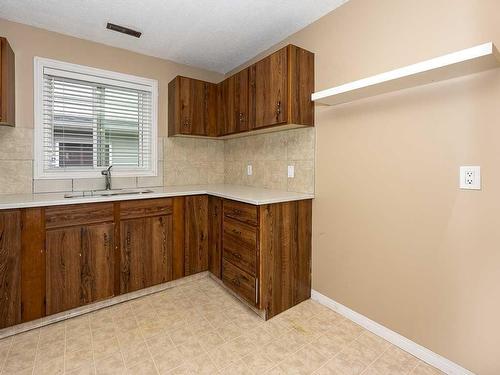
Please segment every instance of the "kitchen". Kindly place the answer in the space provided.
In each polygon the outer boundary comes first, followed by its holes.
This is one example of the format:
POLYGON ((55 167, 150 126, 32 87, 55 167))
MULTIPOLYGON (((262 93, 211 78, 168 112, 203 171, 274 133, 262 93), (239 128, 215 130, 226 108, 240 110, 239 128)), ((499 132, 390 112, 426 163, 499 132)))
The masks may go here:
MULTIPOLYGON (((198 2, 188 2, 182 12, 176 4, 119 7, 118 3, 81 5, 90 19, 62 2, 24 4, 10 0, 0 3, 1 66, 0 187, 0 374, 127 373, 232 373, 495 374, 500 367, 493 349, 498 342, 495 297, 496 261, 492 190, 499 179, 493 170, 495 129, 487 125, 497 112, 499 56, 495 46, 500 30, 490 16, 499 7, 493 0, 475 4, 462 0, 448 13, 451 2, 343 1, 328 1, 314 5, 293 1, 281 17, 257 10, 252 2, 218 3, 209 11, 198 2), (180 33, 186 18, 203 19, 189 32, 180 33), (229 40, 220 30, 232 30, 240 39, 229 40), (250 20, 262 28, 234 28, 250 20), (429 25, 425 37, 421 35, 423 19, 429 25), (444 32, 448 27, 460 30, 450 36, 444 32), (161 34, 162 17, 169 20, 161 34), (484 312, 478 321, 475 307, 484 312), (419 48, 409 48, 406 38, 419 48)), ((262 11, 272 9, 272 2, 262 2, 262 11)))

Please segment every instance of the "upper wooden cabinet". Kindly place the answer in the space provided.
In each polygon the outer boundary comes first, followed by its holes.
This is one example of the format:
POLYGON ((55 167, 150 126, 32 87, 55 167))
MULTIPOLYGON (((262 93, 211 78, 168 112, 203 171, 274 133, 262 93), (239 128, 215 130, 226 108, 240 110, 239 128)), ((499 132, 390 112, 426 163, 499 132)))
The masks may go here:
POLYGON ((253 128, 259 128, 286 123, 287 119, 288 96, 287 93, 287 49, 281 49, 250 67, 251 77, 251 105, 251 123, 253 128))
POLYGON ((169 136, 180 135, 209 136, 232 136, 250 131, 273 131, 275 127, 292 128, 306 126, 314 126, 314 104, 311 99, 314 88, 314 54, 294 45, 288 45, 245 69, 229 77, 217 85, 218 99, 213 98, 213 84, 183 77, 176 77, 169 85, 169 136))
POLYGON ((14 53, 6 38, 0 37, 0 125, 15 126, 15 58, 14 53))
POLYGON ((258 129, 280 125, 314 126, 314 104, 311 99, 314 88, 314 54, 301 48, 292 45, 288 45, 256 63, 250 67, 250 128, 258 129))
POLYGON ((221 130, 221 135, 227 135, 241 132, 249 130, 249 69, 245 69, 240 72, 228 78, 219 84, 219 106, 218 110, 219 120, 218 124, 221 130))
POLYGON ((168 99, 169 107, 168 122, 169 136, 176 135, 199 136, 210 136, 214 137, 219 135, 217 128, 217 85, 212 83, 202 81, 180 76, 178 76, 169 83, 169 94, 168 99))

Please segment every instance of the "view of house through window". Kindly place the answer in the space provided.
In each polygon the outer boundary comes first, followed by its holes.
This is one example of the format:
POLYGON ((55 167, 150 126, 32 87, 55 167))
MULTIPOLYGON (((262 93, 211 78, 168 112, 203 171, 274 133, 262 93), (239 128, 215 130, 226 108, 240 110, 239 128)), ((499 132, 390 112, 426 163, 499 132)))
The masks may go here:
POLYGON ((43 87, 40 91, 43 100, 40 106, 40 125, 44 131, 39 133, 42 138, 39 157, 39 172, 46 177, 62 172, 66 175, 72 172, 97 172, 112 165, 115 172, 124 171, 130 173, 135 171, 144 173, 154 170, 155 156, 153 152, 156 136, 153 124, 153 97, 151 88, 147 87, 142 88, 118 80, 102 79, 96 76, 79 74, 69 74, 65 71, 44 67, 43 72, 43 87))

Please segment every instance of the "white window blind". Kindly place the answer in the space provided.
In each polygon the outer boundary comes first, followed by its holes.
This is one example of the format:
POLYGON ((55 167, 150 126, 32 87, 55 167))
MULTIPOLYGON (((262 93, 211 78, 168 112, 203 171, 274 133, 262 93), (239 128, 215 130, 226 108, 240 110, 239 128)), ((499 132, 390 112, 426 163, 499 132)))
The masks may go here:
POLYGON ((115 175, 154 175, 156 171, 156 81, 57 62, 40 59, 39 64, 38 94, 37 139, 39 146, 36 155, 38 177, 92 177, 100 175, 100 171, 112 165, 115 175))

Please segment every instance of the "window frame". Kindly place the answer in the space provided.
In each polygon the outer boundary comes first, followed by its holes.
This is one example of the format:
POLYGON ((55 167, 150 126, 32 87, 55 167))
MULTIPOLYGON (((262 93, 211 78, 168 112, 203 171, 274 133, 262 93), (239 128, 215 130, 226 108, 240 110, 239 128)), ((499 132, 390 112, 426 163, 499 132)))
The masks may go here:
POLYGON ((52 69, 62 72, 64 77, 72 78, 89 81, 89 76, 93 82, 98 82, 117 85, 118 80, 121 87, 133 88, 151 92, 151 164, 150 168, 142 170, 119 167, 113 169, 113 176, 123 177, 158 176, 158 126, 157 122, 158 116, 158 80, 121 73, 50 59, 34 56, 34 179, 62 179, 85 178, 101 178, 101 170, 79 170, 63 169, 50 171, 44 170, 44 152, 43 101, 44 71, 52 69))

